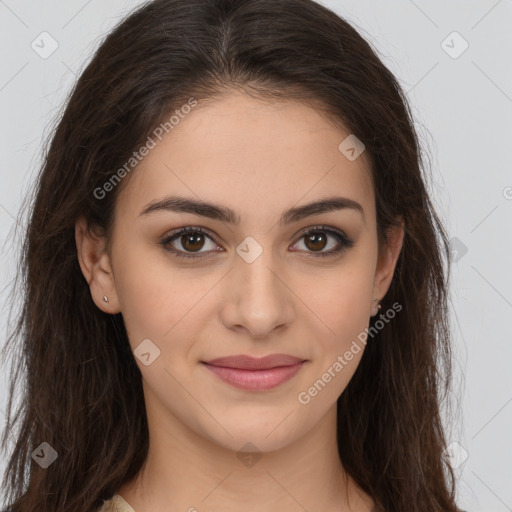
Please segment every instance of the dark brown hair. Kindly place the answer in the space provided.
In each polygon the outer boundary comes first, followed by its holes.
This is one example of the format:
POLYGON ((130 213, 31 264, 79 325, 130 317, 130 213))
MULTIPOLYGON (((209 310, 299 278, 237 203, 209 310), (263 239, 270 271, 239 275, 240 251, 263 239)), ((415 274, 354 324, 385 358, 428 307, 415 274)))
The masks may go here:
POLYGON ((120 186, 101 197, 94 191, 103 186, 173 111, 192 97, 202 103, 234 88, 265 98, 288 98, 315 103, 363 142, 371 159, 380 244, 386 243, 386 232, 401 216, 405 222, 405 237, 390 289, 381 302, 384 311, 397 301, 404 309, 369 341, 354 376, 338 400, 338 453, 345 469, 382 510, 393 512, 456 512, 454 471, 442 454, 447 443, 440 410, 451 384, 451 353, 447 305, 449 258, 447 238, 427 191, 424 158, 405 93, 372 48, 351 25, 330 10, 310 0, 154 0, 136 9, 107 36, 76 83, 44 151, 44 163, 33 190, 16 287, 23 293, 22 307, 5 349, 13 352, 7 420, 2 442, 4 451, 12 434, 14 442, 3 484, 13 512, 92 512, 140 470, 148 451, 148 431, 140 373, 129 345, 121 314, 107 315, 95 305, 77 260, 74 225, 81 215, 108 236, 112 225, 114 206, 120 186), (44 441, 58 452, 58 462, 43 470, 30 455, 44 441), (16 385, 22 379, 22 401, 15 407, 16 385))

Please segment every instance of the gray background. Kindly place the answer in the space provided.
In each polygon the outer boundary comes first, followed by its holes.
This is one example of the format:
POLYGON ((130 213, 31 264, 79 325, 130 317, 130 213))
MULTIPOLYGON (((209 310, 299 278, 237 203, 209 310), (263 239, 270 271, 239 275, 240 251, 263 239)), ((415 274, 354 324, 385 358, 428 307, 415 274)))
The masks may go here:
MULTIPOLYGON (((508 327, 512 306, 512 277, 509 267, 511 249, 512 179, 509 152, 512 139, 512 0, 451 1, 395 0, 386 2, 346 0, 323 2, 350 21, 379 52, 386 65, 395 73, 410 97, 421 141, 428 146, 434 175, 432 197, 445 223, 454 248, 451 312, 456 361, 454 394, 461 416, 445 423, 453 444, 449 454, 457 464, 459 506, 469 511, 503 512, 512 509, 512 440, 512 379, 510 371, 512 345, 508 327)), ((37 1, 0 0, 0 113, 0 197, 1 333, 0 344, 4 344, 10 295, 8 286, 14 275, 18 249, 12 231, 21 201, 40 164, 41 144, 74 81, 105 34, 124 14, 138 5, 139 1, 103 0, 37 1), (58 48, 47 57, 53 43, 58 48), (46 30, 52 37, 39 35, 46 30)), ((6 392, 0 390, 0 420, 3 426, 6 392)), ((2 390, 5 376, 2 368, 0 384, 2 390)), ((0 472, 6 461, 0 460, 0 472)))

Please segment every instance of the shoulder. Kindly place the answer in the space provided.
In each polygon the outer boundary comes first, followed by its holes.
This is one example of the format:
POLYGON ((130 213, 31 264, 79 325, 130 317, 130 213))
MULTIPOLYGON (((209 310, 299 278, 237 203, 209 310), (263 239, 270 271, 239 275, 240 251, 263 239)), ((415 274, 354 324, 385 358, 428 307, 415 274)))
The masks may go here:
POLYGON ((111 499, 104 501, 102 506, 99 508, 97 512, 136 512, 120 495, 116 494, 111 499))
MULTIPOLYGON (((120 495, 116 494, 111 499, 103 501, 103 503, 97 511, 98 512, 136 512, 120 495)), ((6 510, 0 510, 0 512, 12 512, 12 509, 8 509, 6 510)))

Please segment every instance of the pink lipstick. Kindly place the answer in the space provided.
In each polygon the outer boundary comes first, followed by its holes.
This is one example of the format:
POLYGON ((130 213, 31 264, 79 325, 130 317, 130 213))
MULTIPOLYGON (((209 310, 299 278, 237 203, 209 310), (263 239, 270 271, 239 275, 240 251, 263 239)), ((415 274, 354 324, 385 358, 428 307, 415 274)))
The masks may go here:
POLYGON ((305 360, 292 356, 284 354, 273 354, 260 358, 255 358, 245 355, 238 355, 218 358, 202 362, 205 366, 223 381, 241 389, 256 391, 270 389, 274 388, 287 381, 300 371, 305 360))

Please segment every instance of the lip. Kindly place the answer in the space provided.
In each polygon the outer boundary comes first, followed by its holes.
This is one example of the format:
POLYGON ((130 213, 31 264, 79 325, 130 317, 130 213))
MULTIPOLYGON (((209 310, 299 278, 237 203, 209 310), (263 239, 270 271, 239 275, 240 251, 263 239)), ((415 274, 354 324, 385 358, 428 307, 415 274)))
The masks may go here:
POLYGON ((201 362, 205 367, 226 383, 230 384, 240 389, 256 391, 275 388, 287 381, 300 371, 305 361, 299 358, 290 355, 282 354, 273 354, 262 358, 255 358, 245 355, 241 355, 217 358, 212 360, 201 362))
POLYGON ((217 358, 203 362, 210 365, 228 368, 232 368, 246 370, 263 370, 278 367, 295 365, 303 361, 302 359, 286 354, 271 354, 267 356, 259 358, 257 358, 247 355, 237 355, 217 358))

